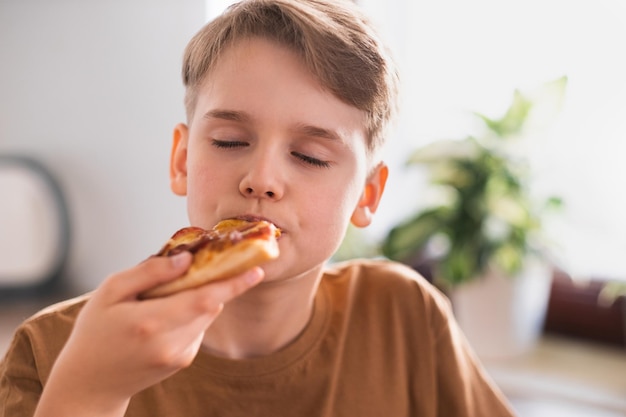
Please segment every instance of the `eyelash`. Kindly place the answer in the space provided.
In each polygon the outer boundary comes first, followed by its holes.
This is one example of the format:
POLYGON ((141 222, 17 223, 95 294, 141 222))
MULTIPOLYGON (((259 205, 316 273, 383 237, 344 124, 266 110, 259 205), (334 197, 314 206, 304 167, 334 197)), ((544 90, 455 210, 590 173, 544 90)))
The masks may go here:
POLYGON ((212 139, 212 144, 216 147, 222 149, 231 149, 241 147, 245 147, 249 146, 249 144, 245 142, 241 141, 228 141, 218 140, 214 139, 213 141, 212 139))
POLYGON ((325 161, 315 158, 311 157, 307 155, 296 152, 294 152, 290 153, 304 163, 315 167, 324 168, 328 168, 332 165, 327 161, 325 161))
MULTIPOLYGON (((324 168, 328 168, 332 165, 327 161, 322 160, 294 151, 290 154, 295 157, 300 161, 304 163, 314 167, 324 168)), ((231 141, 217 140, 215 139, 211 141, 214 146, 221 149, 233 149, 241 147, 246 147, 250 145, 247 142, 239 141, 231 141)))

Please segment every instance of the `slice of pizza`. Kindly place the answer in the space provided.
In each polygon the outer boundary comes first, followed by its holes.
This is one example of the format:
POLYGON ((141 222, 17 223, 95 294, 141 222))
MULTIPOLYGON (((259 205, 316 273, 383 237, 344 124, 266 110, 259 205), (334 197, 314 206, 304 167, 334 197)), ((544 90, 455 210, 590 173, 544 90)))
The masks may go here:
POLYGON ((183 251, 190 251, 193 255, 192 264, 183 276, 153 288, 141 294, 141 298, 150 298, 161 297, 192 288, 196 288, 209 282, 234 276, 262 263, 278 257, 279 251, 277 239, 280 235, 280 230, 270 222, 262 220, 258 221, 250 221, 235 219, 229 219, 218 223, 212 230, 207 230, 197 227, 187 227, 177 230, 155 256, 172 256, 183 251))

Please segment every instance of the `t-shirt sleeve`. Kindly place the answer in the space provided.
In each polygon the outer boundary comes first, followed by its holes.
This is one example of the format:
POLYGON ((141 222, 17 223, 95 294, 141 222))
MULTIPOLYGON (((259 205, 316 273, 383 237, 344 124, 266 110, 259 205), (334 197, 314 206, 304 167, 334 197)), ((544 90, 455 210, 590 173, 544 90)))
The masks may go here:
POLYGON ((5 356, 0 363, 0 417, 32 416, 34 412, 42 391, 42 386, 37 369, 37 365, 30 340, 24 328, 20 328, 16 333, 5 356))
POLYGON ((434 304, 431 318, 434 332, 434 350, 437 359, 436 363, 438 402, 438 415, 443 416, 472 417, 488 416, 495 417, 508 417, 516 415, 504 395, 494 383, 486 372, 471 348, 453 316, 449 301, 442 296, 434 295, 434 304))

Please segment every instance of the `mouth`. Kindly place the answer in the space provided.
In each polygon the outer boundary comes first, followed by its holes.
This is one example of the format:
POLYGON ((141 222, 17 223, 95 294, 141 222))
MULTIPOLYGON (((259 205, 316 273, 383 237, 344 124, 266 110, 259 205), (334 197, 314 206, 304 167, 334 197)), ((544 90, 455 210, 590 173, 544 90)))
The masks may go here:
POLYGON ((231 219, 240 220, 251 222, 265 221, 270 223, 274 225, 275 227, 281 231, 281 234, 285 233, 285 229, 270 219, 262 216, 247 214, 243 215, 242 215, 231 217, 231 219))

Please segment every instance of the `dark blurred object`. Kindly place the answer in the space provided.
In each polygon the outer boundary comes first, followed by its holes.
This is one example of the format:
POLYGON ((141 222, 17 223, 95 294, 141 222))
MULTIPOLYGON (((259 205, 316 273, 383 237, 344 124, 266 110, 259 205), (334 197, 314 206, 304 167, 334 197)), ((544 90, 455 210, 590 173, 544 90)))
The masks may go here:
POLYGON ((626 298, 620 297, 610 304, 600 303, 600 294, 608 281, 600 278, 592 278, 584 282, 578 282, 562 271, 557 271, 554 275, 548 309, 544 328, 545 332, 626 348, 626 298))
POLYGON ((65 198, 59 183, 45 165, 35 158, 22 155, 0 155, 0 299, 10 299, 47 294, 59 287, 62 273, 68 256, 70 239, 70 222, 65 198))
MULTIPOLYGON (((557 269, 554 273, 550 291, 549 301, 544 326, 544 332, 607 345, 626 348, 626 297, 622 296, 616 298, 611 304, 601 303, 600 294, 607 284, 607 279, 593 278, 583 282, 576 281, 563 271, 557 269)), ((425 260, 416 260, 410 265, 429 281, 433 284, 432 264, 425 260)))

